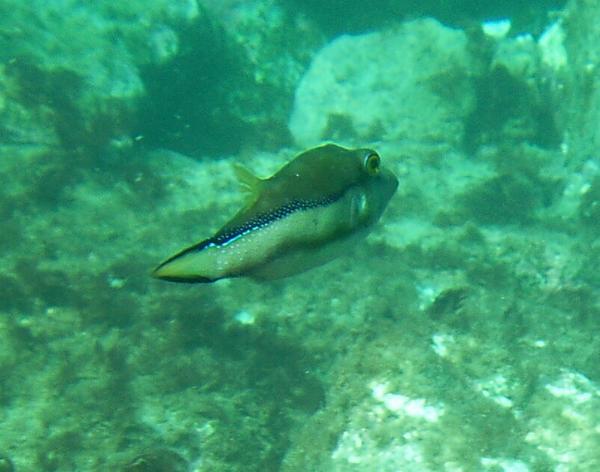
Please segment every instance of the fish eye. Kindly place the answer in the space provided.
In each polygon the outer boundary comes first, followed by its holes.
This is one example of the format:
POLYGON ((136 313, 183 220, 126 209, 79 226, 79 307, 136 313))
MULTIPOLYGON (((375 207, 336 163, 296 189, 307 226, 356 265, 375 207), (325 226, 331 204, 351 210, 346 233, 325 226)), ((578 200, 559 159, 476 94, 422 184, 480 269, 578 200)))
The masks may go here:
POLYGON ((372 176, 377 175, 379 171, 380 167, 380 156, 376 153, 371 151, 366 154, 364 161, 364 167, 368 174, 372 176))

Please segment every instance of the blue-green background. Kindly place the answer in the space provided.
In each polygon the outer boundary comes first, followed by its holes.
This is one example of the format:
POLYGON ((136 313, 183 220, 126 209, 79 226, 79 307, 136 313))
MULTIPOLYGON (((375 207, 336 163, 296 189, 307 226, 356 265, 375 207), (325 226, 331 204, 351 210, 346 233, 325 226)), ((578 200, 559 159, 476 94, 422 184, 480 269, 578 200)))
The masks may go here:
POLYGON ((0 1, 0 471, 552 471, 600 471, 600 316, 598 267, 600 254, 600 2, 584 0, 523 2, 426 1, 164 0, 118 2, 73 0, 0 1), (261 283, 238 279, 204 286, 173 285, 150 279, 149 272, 163 257, 210 235, 244 204, 232 168, 241 162, 266 177, 308 146, 299 136, 303 128, 310 139, 376 148, 400 180, 400 188, 373 234, 346 257, 291 279, 261 283), (483 31, 482 23, 510 19, 510 32, 496 39, 483 31), (304 128, 291 126, 295 112, 304 128), (313 99, 299 91, 310 85, 313 99), (322 117, 325 126, 309 128, 322 117))

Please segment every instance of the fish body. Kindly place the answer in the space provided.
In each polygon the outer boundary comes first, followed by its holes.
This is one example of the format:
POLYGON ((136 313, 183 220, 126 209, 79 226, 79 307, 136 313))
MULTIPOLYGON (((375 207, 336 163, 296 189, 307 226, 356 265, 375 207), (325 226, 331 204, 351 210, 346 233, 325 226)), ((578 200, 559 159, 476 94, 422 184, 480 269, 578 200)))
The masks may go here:
POLYGON ((153 272, 153 276, 167 281, 208 283, 224 278, 245 276, 257 279, 276 279, 302 272, 350 251, 379 219, 397 188, 397 179, 390 171, 381 167, 379 154, 369 149, 347 149, 331 143, 307 151, 299 155, 270 178, 260 179, 243 170, 238 170, 238 174, 252 196, 246 207, 241 210, 213 236, 181 251, 160 264, 153 272))

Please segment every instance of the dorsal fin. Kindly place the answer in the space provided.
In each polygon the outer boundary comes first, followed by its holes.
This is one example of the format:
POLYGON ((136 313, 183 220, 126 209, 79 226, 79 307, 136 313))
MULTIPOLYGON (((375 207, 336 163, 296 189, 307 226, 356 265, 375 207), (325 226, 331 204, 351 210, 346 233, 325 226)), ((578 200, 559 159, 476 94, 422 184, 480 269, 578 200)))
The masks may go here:
POLYGON ((234 172, 238 180, 243 191, 246 195, 246 203, 245 208, 250 207, 258 198, 263 187, 265 181, 252 173, 249 169, 242 165, 236 163, 234 166, 234 172))

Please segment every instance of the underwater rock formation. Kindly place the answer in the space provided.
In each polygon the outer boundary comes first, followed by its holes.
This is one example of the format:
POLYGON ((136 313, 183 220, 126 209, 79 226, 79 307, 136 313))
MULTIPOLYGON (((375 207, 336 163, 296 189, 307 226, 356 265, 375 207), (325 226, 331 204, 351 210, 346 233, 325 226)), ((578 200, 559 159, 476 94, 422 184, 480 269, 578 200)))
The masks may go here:
POLYGON ((113 2, 103 1, 87 4, 75 0, 61 1, 57 0, 24 2, 9 0, 0 4, 0 23, 3 33, 0 37, 0 59, 5 63, 4 72, 14 83, 7 96, 34 111, 41 135, 49 122, 58 140, 67 149, 87 148, 92 151, 101 150, 110 139, 128 131, 136 101, 144 92, 139 67, 145 64, 164 61, 177 50, 177 39, 173 29, 179 24, 191 21, 198 16, 198 5, 192 0, 145 2, 135 1, 117 5, 113 2))
POLYGON ((467 49, 467 38, 464 32, 445 27, 431 18, 410 22, 389 30, 357 36, 342 36, 325 46, 315 57, 296 91, 294 107, 289 126, 296 143, 302 146, 313 145, 324 140, 346 141, 356 139, 365 141, 376 140, 388 141, 409 140, 419 142, 441 142, 456 144, 462 140, 464 120, 475 104, 470 80, 474 65, 467 49))
MULTIPOLYGON (((599 120, 600 5, 595 1, 574 0, 561 16, 538 20, 546 25, 530 35, 511 30, 496 39, 445 27, 434 20, 417 20, 355 37, 341 36, 319 51, 300 88, 308 106, 296 102, 298 140, 337 138, 376 147, 400 181, 384 220, 350 256, 287 280, 260 283, 238 280, 201 287, 165 287, 148 277, 154 262, 185 239, 221 226, 242 202, 232 169, 242 161, 263 176, 274 172, 299 149, 264 150, 283 136, 307 44, 323 40, 306 18, 285 18, 274 0, 202 2, 218 27, 209 38, 226 40, 240 61, 220 69, 230 57, 189 52, 197 36, 182 31, 206 26, 195 2, 131 2, 64 0, 1 1, 0 172, 4 177, 0 192, 0 446, 7 471, 97 470, 300 471, 600 470, 600 399, 598 274, 600 201, 599 120), (195 159, 171 152, 124 145, 118 153, 90 153, 86 165, 74 167, 71 149, 104 150, 114 134, 130 128, 126 119, 143 109, 142 97, 173 113, 168 93, 206 107, 223 131, 211 149, 252 149, 211 160, 207 136, 176 141, 187 121, 151 126, 141 136, 148 146, 204 144, 195 159), (214 59, 213 83, 225 72, 254 74, 213 97, 191 96, 200 59, 214 59), (151 69, 182 80, 183 90, 156 92, 144 74, 151 69), (239 116, 251 132, 226 144, 229 116, 239 116), (272 122, 274 135, 252 136, 272 122), (59 67, 50 64, 53 47, 59 67)), ((210 121, 196 120, 195 131, 209 129, 210 121)))

